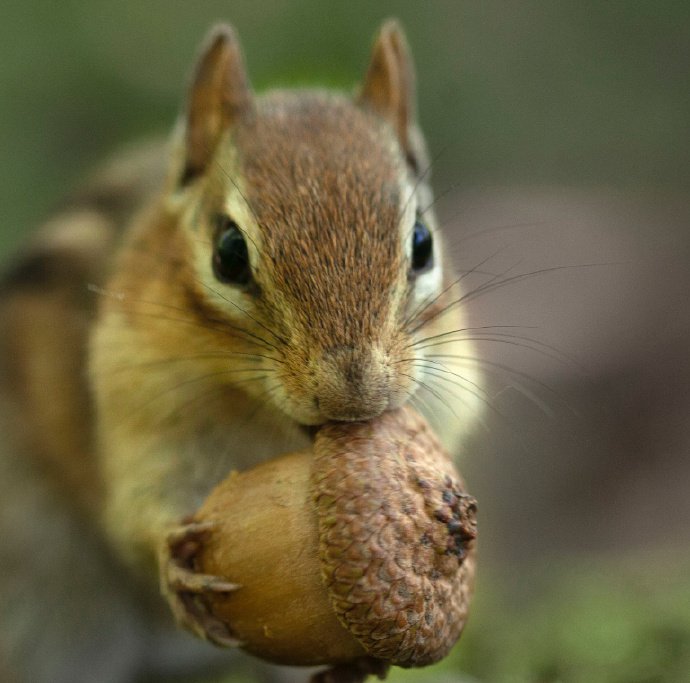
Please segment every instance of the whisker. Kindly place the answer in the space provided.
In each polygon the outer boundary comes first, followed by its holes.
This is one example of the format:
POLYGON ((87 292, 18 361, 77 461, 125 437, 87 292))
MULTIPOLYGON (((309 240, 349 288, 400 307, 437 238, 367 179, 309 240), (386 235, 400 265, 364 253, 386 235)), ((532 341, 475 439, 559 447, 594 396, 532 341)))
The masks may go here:
POLYGON ((481 330, 512 329, 539 329, 535 326, 509 325, 489 325, 485 326, 477 326, 460 328, 433 335, 428 336, 415 341, 403 347, 404 349, 416 347, 426 342, 464 332, 474 332, 481 334, 481 330))
MULTIPOLYGON (((133 417, 138 414, 154 402, 159 401, 162 397, 171 393, 183 387, 201 382, 205 380, 222 376, 232 375, 240 370, 235 369, 220 371, 206 374, 177 383, 158 392, 143 403, 137 406, 137 410, 129 417, 133 417)), ((259 381, 266 379, 269 375, 260 375, 238 380, 234 382, 225 382, 220 385, 228 388, 232 388, 248 382, 259 381)), ((276 371, 268 368, 262 368, 260 372, 266 372, 270 373, 276 371)), ((242 369, 242 371, 258 372, 255 367, 250 369, 242 369)))
POLYGON ((194 279, 201 285, 224 301, 232 305, 247 316, 252 321, 271 335, 280 343, 285 344, 286 340, 281 337, 268 327, 255 318, 247 311, 231 300, 224 296, 218 291, 208 285, 199 279, 194 279))
MULTIPOLYGON (((257 372, 257 368, 231 368, 198 376, 178 383, 173 386, 166 389, 161 393, 156 396, 156 399, 167 393, 178 389, 184 386, 195 383, 200 382, 204 380, 222 376, 226 376, 243 372, 257 372)), ((269 368, 261 368, 260 371, 266 373, 278 372, 275 369, 269 368)), ((239 380, 243 382, 255 379, 265 379, 264 375, 258 377, 250 378, 246 380, 239 380)))
POLYGON ((181 403, 177 403, 166 413, 166 420, 176 414, 184 414, 190 406, 199 401, 227 389, 230 385, 223 383, 215 384, 209 388, 199 392, 190 399, 181 403))
MULTIPOLYGON (((440 317, 454 306, 456 303, 451 303, 425 320, 416 325, 413 329, 409 330, 409 334, 413 334, 440 317)), ((487 282, 482 283, 479 287, 489 284, 506 275, 522 261, 518 261, 513 264, 503 271, 499 273, 490 273, 491 276, 487 282)), ((473 268, 462 275, 453 283, 442 291, 424 310, 435 303, 438 299, 456 284, 460 283, 465 277, 477 271, 473 268)), ((492 254, 479 263, 478 266, 479 268, 492 258, 498 255, 506 247, 503 247, 492 254)), ((469 291, 476 291, 476 287, 469 291)), ((422 311, 417 317, 421 316, 422 311)))
MULTIPOLYGON (((207 329, 226 333, 230 329, 252 338, 243 340, 248 343, 260 343, 269 349, 274 349, 280 353, 280 349, 260 336, 234 324, 220 319, 206 318, 215 324, 207 325, 191 319, 160 315, 127 307, 125 312, 171 322, 190 325, 202 329, 207 329)), ((94 285, 87 285, 88 290, 100 296, 110 296, 122 302, 152 306, 159 308, 187 313, 187 309, 182 307, 164 303, 132 298, 124 292, 110 292, 94 285)))
MULTIPOLYGON (((477 269, 484 265, 490 260, 499 254, 507 247, 502 247, 481 261, 474 267, 469 270, 465 271, 455 280, 446 287, 430 301, 426 303, 429 298, 428 296, 419 308, 419 305, 414 311, 412 316, 405 320, 403 324, 406 329, 431 306, 445 294, 471 274, 478 272, 477 269)), ((422 325, 410 331, 410 333, 413 333, 425 324, 424 322, 422 325)))
MULTIPOLYGON (((180 362, 188 362, 198 360, 207 360, 219 359, 234 360, 235 356, 239 356, 248 361, 262 362, 263 358, 282 363, 283 361, 266 355, 226 351, 228 352, 198 354, 186 356, 174 356, 118 366, 114 368, 110 368, 107 373, 99 372, 90 373, 95 376, 110 376, 128 370, 139 370, 143 368, 147 368, 159 366, 163 366, 180 362)), ((254 366, 253 370, 258 370, 254 366)))
POLYGON ((459 187, 459 183, 453 183, 448 187, 440 193, 436 195, 433 199, 424 209, 420 210, 419 215, 422 216, 427 212, 441 199, 446 196, 452 191, 459 187))
POLYGON ((411 201, 416 195, 416 193, 421 184, 428 175, 434 165, 448 149, 448 145, 447 145, 439 150, 430 161, 422 173, 418 176, 414 185, 410 193, 398 215, 397 224, 399 226, 411 201))
POLYGON ((488 286, 498 281, 506 276, 525 260, 521 258, 514 262, 509 266, 502 271, 498 273, 493 274, 493 276, 483 283, 479 285, 470 291, 476 291, 480 289, 488 286))
MULTIPOLYGON (((573 414, 578 414, 563 395, 544 382, 529 374, 506 365, 480 357, 456 354, 431 354, 426 358, 442 358, 462 365, 477 364, 484 367, 483 372, 488 372, 500 377, 502 372, 510 376, 519 378, 532 383, 551 395, 555 398, 573 414)), ((540 399, 522 383, 512 378, 512 385, 541 408, 543 404, 540 399)))
MULTIPOLYGON (((519 434, 518 426, 507 415, 503 413, 489 400, 482 400, 481 397, 478 397, 487 407, 501 422, 511 429, 520 440, 521 445, 525 447, 519 434)), ((482 426, 488 435, 492 435, 492 431, 488 423, 483 417, 481 413, 475 412, 473 416, 482 426)), ((453 392, 452 392, 455 397, 466 405, 468 405, 466 401, 453 392)))
POLYGON ((475 387, 479 391, 483 393, 488 397, 487 392, 480 386, 476 383, 459 374, 452 371, 443 363, 426 357, 419 358, 412 358, 396 361, 392 364, 403 362, 408 362, 419 365, 419 367, 423 367, 420 363, 427 363, 432 364, 432 369, 438 370, 454 376, 475 387))
MULTIPOLYGON (((268 343, 260 337, 240 328, 231 325, 221 326, 205 325, 193 320, 162 315, 129 308, 126 315, 134 315, 162 321, 173 322, 182 325, 187 325, 197 329, 213 330, 214 331, 227 333, 231 330, 247 335, 248 338, 239 337, 245 343, 269 350, 273 349, 279 351, 277 347, 268 343)), ((115 321, 109 321, 107 324, 111 326, 122 326, 122 323, 115 321)))
MULTIPOLYGON (((195 276, 194 271, 185 261, 180 266, 191 273, 190 277, 215 295, 234 306, 248 317, 257 325, 265 330, 281 343, 285 343, 285 341, 277 335, 269 328, 249 314, 249 312, 239 306, 234 302, 223 296, 220 292, 209 286, 195 276)), ((116 299, 122 301, 126 300, 135 302, 138 301, 130 298, 128 294, 124 292, 110 292, 94 284, 88 284, 86 288, 94 293, 106 296, 111 296, 116 299)), ((280 353, 280 349, 261 337, 252 333, 247 330, 221 319, 209 318, 212 322, 216 322, 225 327, 236 330, 260 340, 280 353)), ((142 303, 176 310, 184 312, 188 310, 183 307, 151 301, 137 300, 142 303)), ((143 254, 160 260, 162 255, 158 252, 154 252, 138 247, 136 251, 139 254, 143 254)))
MULTIPOLYGON (((249 381, 265 379, 262 377, 247 378, 231 383, 221 383, 215 384, 209 388, 199 392, 191 398, 180 404, 174 405, 171 410, 167 412, 166 419, 176 414, 185 413, 193 404, 223 391, 229 388, 233 388, 238 385, 247 384, 249 381)), ((220 467, 224 466, 226 461, 221 458, 218 463, 220 467)))
POLYGON ((505 338, 498 338, 499 334, 493 337, 483 336, 470 336, 448 339, 416 347, 418 351, 436 347, 451 343, 469 341, 499 343, 527 349, 561 363, 567 364, 571 364, 581 371, 586 373, 586 368, 576 360, 568 357, 568 355, 549 345, 527 337, 504 335, 505 338), (548 349, 552 348, 556 353, 551 353, 538 346, 542 346, 548 349), (518 340, 525 340, 531 343, 527 343, 518 340))
MULTIPOLYGON (((261 226, 261 222, 253 207, 237 183, 220 162, 220 161, 216 159, 216 163, 218 167, 225 176, 232 184, 243 200, 245 204, 254 218, 258 226, 261 226)), ((248 233, 239 226, 238 226, 244 237, 248 238, 255 248, 257 253, 261 253, 258 246, 248 233)))
MULTIPOLYGON (((462 235, 449 246, 454 249, 465 242, 499 232, 536 227, 547 225, 550 221, 543 220, 539 221, 514 223, 504 225, 494 226, 476 231, 466 235, 462 235)), ((444 225, 446 225, 451 221, 455 220, 459 215, 463 213, 464 208, 457 212, 447 221, 444 220, 444 225)))
MULTIPOLYGON (((467 401, 461 396, 460 396, 454 391, 446 387, 442 387, 436 382, 437 386, 441 389, 445 390, 448 394, 468 408, 471 408, 467 401)), ((472 419, 477 420, 488 434, 490 434, 490 429, 488 424, 483 417, 481 413, 475 410, 473 413, 472 419)), ((483 401, 491 411, 497 414, 502 419, 507 421, 507 418, 495 409, 491 404, 486 401, 483 401)), ((456 419, 459 421, 457 414, 452 411, 456 419)), ((481 400, 481 397, 476 397, 481 400)))
POLYGON ((513 284, 546 274, 563 270, 578 269, 616 265, 623 265, 623 262, 608 262, 602 263, 578 264, 552 267, 540 269, 526 273, 518 274, 497 282, 491 282, 483 284, 450 303, 434 314, 423 324, 427 324, 432 320, 437 318, 448 310, 457 305, 463 304, 488 293, 495 291, 509 284, 513 284))
MULTIPOLYGON (((427 373, 431 373, 437 380, 443 380, 456 386, 463 391, 467 392, 482 402, 487 408, 500 417, 505 418, 505 416, 495 407, 491 401, 491 397, 483 390, 480 392, 486 395, 485 396, 462 385, 456 381, 443 375, 437 374, 439 369, 426 367, 422 369, 427 373)), ((466 401, 456 393, 451 394, 457 399, 468 405, 466 401)))
POLYGON ((435 432, 439 432, 443 426, 438 416, 437 411, 432 408, 427 400, 422 397, 419 392, 415 392, 408 398, 408 402, 423 415, 424 415, 431 425, 435 432))
POLYGON ((403 373, 400 375, 409 378, 416 384, 424 389, 430 393, 445 407, 451 412, 456 419, 459 419, 457 415, 450 405, 433 389, 429 385, 422 381, 410 375, 403 373))
MULTIPOLYGON (((425 376, 430 375, 437 381, 442 381, 451 384, 461 390, 470 394, 492 409, 489 398, 481 395, 487 393, 483 391, 482 392, 474 391, 464 386, 459 382, 440 373, 440 371, 436 368, 425 366, 416 366, 421 368, 425 374, 425 376)), ((466 401, 457 393, 453 392, 451 395, 466 404, 466 401)), ((446 391, 450 391, 447 387, 444 387, 446 391)))
POLYGON ((571 270, 600 267, 607 267, 613 265, 621 265, 620 263, 612 262, 605 262, 601 263, 593 263, 556 266, 540 269, 526 273, 518 274, 494 283, 488 283, 477 288, 463 297, 462 301, 470 301, 475 298, 486 293, 493 291, 507 285, 516 283, 549 273, 567 270, 571 270))

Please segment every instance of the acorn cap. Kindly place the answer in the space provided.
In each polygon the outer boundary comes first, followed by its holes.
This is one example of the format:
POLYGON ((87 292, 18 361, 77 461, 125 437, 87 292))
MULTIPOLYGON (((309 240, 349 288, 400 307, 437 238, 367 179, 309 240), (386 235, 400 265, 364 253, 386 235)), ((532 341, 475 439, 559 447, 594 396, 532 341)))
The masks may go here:
POLYGON ((458 638, 466 620, 474 572, 474 540, 476 536, 476 501, 465 493, 464 486, 451 461, 426 422, 413 409, 405 408, 385 414, 372 423, 337 424, 324 427, 316 436, 313 486, 319 521, 321 573, 337 616, 371 656, 405 667, 429 665, 445 656, 458 638))
POLYGON ((201 545, 194 562, 197 570, 243 585, 236 593, 206 595, 207 607, 232 630, 247 651, 272 661, 289 664, 338 664, 368 657, 406 667, 427 665, 444 657, 460 635, 466 619, 473 583, 476 502, 465 493, 463 482, 427 423, 411 408, 405 407, 365 423, 339 423, 324 426, 317 432, 312 450, 283 456, 242 473, 233 473, 210 494, 195 519, 217 524, 201 545))

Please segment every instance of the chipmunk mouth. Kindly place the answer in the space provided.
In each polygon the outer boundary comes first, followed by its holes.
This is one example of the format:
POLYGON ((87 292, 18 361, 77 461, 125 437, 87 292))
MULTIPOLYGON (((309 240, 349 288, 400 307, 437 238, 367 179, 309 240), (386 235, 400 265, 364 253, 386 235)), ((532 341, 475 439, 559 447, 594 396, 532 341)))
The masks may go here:
POLYGON ((320 410, 321 414, 326 418, 323 422, 354 422, 365 421, 376 418, 388 409, 388 402, 372 406, 368 404, 364 405, 359 402, 353 404, 346 402, 326 411, 320 410))
POLYGON ((406 380, 407 375, 396 372, 401 366, 392 362, 388 354, 379 352, 376 348, 340 346, 323 351, 299 365, 292 365, 290 371, 281 378, 282 389, 274 397, 281 410, 299 424, 308 427, 319 426, 329 422, 358 422, 371 420, 385 412, 399 407, 407 401, 412 392, 406 380))

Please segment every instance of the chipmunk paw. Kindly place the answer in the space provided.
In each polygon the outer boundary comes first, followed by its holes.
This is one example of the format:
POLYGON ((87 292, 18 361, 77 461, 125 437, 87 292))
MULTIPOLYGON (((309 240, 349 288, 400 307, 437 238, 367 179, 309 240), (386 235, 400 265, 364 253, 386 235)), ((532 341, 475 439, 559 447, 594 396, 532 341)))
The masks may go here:
POLYGON ((237 647, 241 644, 226 625, 211 614, 204 598, 205 593, 230 593, 241 587, 220 577, 196 572, 193 565, 193 559, 199 548, 205 534, 213 528, 213 523, 185 523, 173 528, 166 534, 159 556, 160 585, 162 593, 167 600, 177 623, 201 638, 223 647, 237 647))

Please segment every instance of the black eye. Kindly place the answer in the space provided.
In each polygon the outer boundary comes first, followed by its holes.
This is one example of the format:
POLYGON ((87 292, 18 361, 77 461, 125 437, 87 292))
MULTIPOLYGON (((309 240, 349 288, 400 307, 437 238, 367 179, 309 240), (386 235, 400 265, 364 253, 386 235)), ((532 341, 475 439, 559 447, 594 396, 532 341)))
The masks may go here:
POLYGON ((428 228, 421 220, 417 219, 414 226, 412 238, 412 271, 416 274, 423 272, 431 267, 433 263, 433 243, 432 236, 428 228))
POLYGON ((245 285, 249 283, 252 277, 247 246, 245 239, 237 224, 227 216, 219 216, 217 233, 213 257, 213 268, 215 276, 222 282, 238 285, 245 285))

